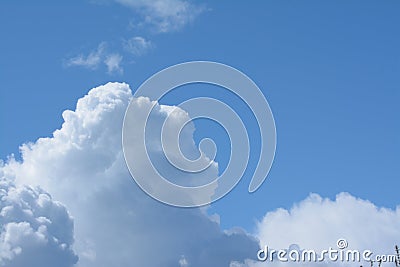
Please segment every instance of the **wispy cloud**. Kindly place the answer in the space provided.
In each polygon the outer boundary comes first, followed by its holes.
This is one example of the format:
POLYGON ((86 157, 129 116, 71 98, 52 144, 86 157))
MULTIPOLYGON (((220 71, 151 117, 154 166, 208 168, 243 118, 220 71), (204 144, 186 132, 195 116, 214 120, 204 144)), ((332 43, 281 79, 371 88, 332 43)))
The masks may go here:
POLYGON ((121 73, 123 72, 123 68, 121 66, 121 62, 123 58, 120 54, 116 53, 108 55, 105 59, 104 62, 106 64, 108 71, 108 73, 121 73))
POLYGON ((79 55, 71 58, 67 60, 66 65, 69 66, 80 66, 91 69, 96 69, 101 64, 104 53, 106 47, 106 43, 102 41, 94 51, 92 51, 86 56, 82 54, 79 55))
MULTIPOLYGON (((186 25, 191 22, 200 14, 206 10, 205 6, 192 3, 186 0, 113 0, 113 1, 131 9, 135 16, 135 21, 130 21, 130 27, 139 28, 145 32, 155 34, 166 33, 176 31, 181 29, 186 25)), ((128 38, 122 38, 122 43, 110 41, 100 43, 97 48, 87 54, 82 53, 66 60, 65 65, 69 67, 77 66, 92 70, 95 70, 102 66, 106 66, 108 74, 123 74, 123 64, 125 53, 128 58, 142 56, 155 46, 153 42, 142 36, 135 36, 128 38), (119 49, 118 52, 108 50, 108 44, 112 44, 119 49)), ((94 0, 95 3, 100 0, 94 0)))
POLYGON ((168 32, 175 31, 180 29, 190 22, 201 13, 205 10, 204 6, 196 5, 188 1, 182 0, 114 0, 117 2, 133 9, 142 15, 142 20, 138 24, 138 26, 148 26, 157 32, 168 32))
POLYGON ((154 47, 154 46, 151 41, 145 39, 145 38, 138 36, 123 41, 123 46, 125 50, 126 51, 136 56, 140 56, 144 54, 150 49, 154 47))
POLYGON ((111 74, 117 73, 121 74, 123 71, 121 64, 123 57, 118 53, 109 53, 107 50, 107 46, 106 42, 101 42, 98 47, 89 53, 88 55, 80 54, 77 56, 70 58, 66 61, 66 66, 70 67, 73 66, 78 66, 93 70, 98 68, 104 64, 107 68, 108 73, 111 74))

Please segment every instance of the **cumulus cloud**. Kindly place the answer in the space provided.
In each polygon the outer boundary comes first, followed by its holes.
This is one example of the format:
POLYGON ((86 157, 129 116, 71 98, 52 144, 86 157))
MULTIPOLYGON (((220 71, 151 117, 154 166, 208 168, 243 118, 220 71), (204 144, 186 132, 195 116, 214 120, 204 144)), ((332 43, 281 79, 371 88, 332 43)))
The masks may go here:
POLYGON ((294 243, 298 244, 304 248, 324 249, 328 246, 336 246, 336 241, 340 238, 345 238, 351 247, 362 249, 374 249, 377 253, 392 252, 395 243, 400 241, 400 230, 399 226, 400 218, 400 206, 395 210, 384 208, 379 208, 369 201, 356 198, 347 193, 342 193, 337 195, 335 200, 331 200, 327 198, 323 198, 316 194, 312 194, 306 199, 296 205, 290 210, 279 209, 273 212, 268 212, 258 226, 260 239, 262 243, 278 248, 285 248, 294 243))
POLYGON ((169 32, 178 30, 190 22, 201 13, 204 11, 204 7, 192 3, 188 1, 182 0, 114 0, 117 2, 138 11, 142 14, 143 19, 139 24, 139 26, 149 26, 158 32, 169 32))
MULTIPOLYGON (((79 259, 77 266, 87 267, 132 266, 208 266, 212 267, 229 266, 231 261, 242 261, 247 258, 254 258, 258 247, 256 239, 239 230, 227 232, 221 231, 218 222, 207 215, 204 209, 186 209, 171 207, 158 202, 143 193, 133 181, 125 165, 121 145, 122 122, 125 110, 132 97, 128 84, 110 83, 93 89, 84 97, 79 99, 75 110, 63 112, 64 123, 60 129, 55 131, 51 138, 41 138, 34 143, 21 146, 22 162, 9 162, 3 169, 20 184, 40 185, 65 204, 74 217, 75 227, 75 246, 79 259)), ((167 107, 160 105, 153 115, 155 124, 165 118, 167 107)), ((184 142, 188 144, 186 149, 190 150, 194 142, 190 139, 184 142)), ((209 174, 213 177, 218 173, 215 165, 209 174)), ((153 156, 157 158, 160 150, 152 149, 153 156)), ((193 125, 184 136, 190 138, 193 125)))
POLYGON ((122 73, 123 71, 121 64, 123 57, 118 53, 111 53, 107 52, 107 45, 105 42, 101 42, 96 49, 92 51, 87 55, 81 54, 77 56, 71 58, 66 61, 66 66, 70 67, 73 66, 78 66, 93 70, 98 69, 103 63, 107 68, 108 74, 117 73, 122 73))
MULTIPOLYGON (((334 201, 313 194, 288 210, 280 209, 268 213, 257 225, 256 238, 241 230, 222 231, 217 220, 207 214, 206 209, 186 209, 171 207, 155 201, 139 189, 132 179, 125 164, 121 146, 121 134, 123 117, 128 104, 133 98, 129 85, 122 83, 109 83, 93 89, 85 96, 78 100, 75 110, 67 110, 62 113, 64 121, 60 129, 56 130, 51 137, 39 139, 33 143, 21 146, 22 162, 11 160, 0 166, 0 176, 8 177, 6 181, 0 183, 1 208, 0 261, 5 266, 72 266, 79 255, 78 267, 141 266, 239 267, 244 266, 288 266, 288 264, 273 262, 262 263, 255 261, 257 251, 265 245, 275 249, 285 249, 296 243, 301 249, 320 250, 335 246, 338 238, 346 238, 351 249, 371 249, 375 253, 384 254, 393 253, 393 245, 400 240, 400 207, 394 210, 378 207, 369 201, 356 198, 346 193, 339 194, 334 201), (24 184, 41 187, 67 206, 69 211, 61 204, 55 201, 44 191, 24 184), (33 254, 40 265, 26 264, 33 254), (74 217, 75 253, 72 248, 74 238, 72 220, 70 214, 74 217), (51 262, 46 265, 39 261, 51 262)), ((160 150, 160 143, 156 138, 160 126, 172 108, 158 104, 151 116, 150 152, 152 157, 160 162, 162 171, 168 172, 160 150)), ((182 132, 183 150, 188 153, 198 153, 193 141, 194 124, 189 124, 182 132)), ((142 98, 133 100, 138 112, 151 104, 149 99, 142 98)), ((218 174, 217 165, 212 165, 206 178, 213 179, 218 174)), ((175 118, 177 124, 186 120, 187 113, 181 110, 175 118)), ((322 265, 306 263, 296 266, 318 266, 322 265)), ((181 182, 179 175, 175 179, 181 182)), ((334 264, 321 263, 330 266, 334 264)))
MULTIPOLYGON (((286 249, 309 250, 321 251, 330 247, 337 249, 337 240, 344 238, 348 244, 348 249, 363 251, 370 250, 376 255, 385 255, 394 254, 394 246, 400 242, 400 207, 394 210, 386 208, 378 207, 369 201, 357 198, 347 193, 339 193, 334 200, 323 198, 316 194, 311 194, 308 198, 293 206, 290 210, 280 209, 267 213, 263 219, 258 223, 258 235, 261 247, 267 246, 272 249, 286 249)), ((328 262, 322 263, 298 263, 262 262, 247 261, 246 264, 235 263, 235 266, 338 266, 355 266, 355 263, 328 262)), ((382 266, 387 266, 394 263, 387 263, 382 266)), ((362 264, 369 265, 369 263, 361 262, 362 264)))
POLYGON ((14 267, 29 266, 33 267, 54 266, 67 267, 72 266, 79 260, 72 249, 73 240, 73 221, 66 209, 61 203, 54 201, 48 193, 39 188, 34 188, 27 186, 16 186, 0 169, 0 266, 14 267))

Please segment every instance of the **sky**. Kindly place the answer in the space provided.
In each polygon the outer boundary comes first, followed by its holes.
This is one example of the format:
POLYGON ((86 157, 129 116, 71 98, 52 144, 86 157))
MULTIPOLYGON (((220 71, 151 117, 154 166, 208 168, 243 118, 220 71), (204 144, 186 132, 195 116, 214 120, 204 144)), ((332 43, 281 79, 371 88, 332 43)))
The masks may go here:
MULTIPOLYGON (((343 236, 354 246, 390 252, 395 242, 400 243, 399 175, 400 171, 400 74, 400 37, 398 33, 400 1, 379 1, 246 1, 126 0, 90 0, 59 3, 52 1, 4 1, 0 4, 1 58, 0 123, 1 193, 8 196, 1 199, 0 266, 21 266, 34 255, 39 255, 35 266, 127 266, 131 264, 143 266, 258 266, 255 257, 258 248, 267 243, 282 249, 294 243, 304 248, 326 248, 343 236), (182 86, 158 102, 163 105, 175 105, 194 96, 214 97, 230 105, 244 120, 254 148, 246 173, 237 186, 222 199, 203 209, 180 209, 163 205, 145 195, 130 177, 123 158, 120 139, 124 112, 138 87, 152 75, 169 66, 195 60, 213 61, 229 65, 243 72, 257 84, 271 107, 276 124, 277 140, 275 159, 269 175, 259 190, 250 194, 247 189, 259 155, 259 130, 249 109, 238 99, 215 86, 201 84, 182 86), (160 251, 159 257, 151 258, 153 249, 160 251), (192 229, 203 235, 200 239, 192 229), (18 210, 32 210, 26 214, 18 210)), ((218 174, 226 166, 229 149, 226 133, 218 126, 206 120, 194 121, 194 143, 205 137, 212 137, 219 148, 216 160, 219 164, 218 174)), ((157 120, 164 118, 165 113, 153 114, 157 120)))

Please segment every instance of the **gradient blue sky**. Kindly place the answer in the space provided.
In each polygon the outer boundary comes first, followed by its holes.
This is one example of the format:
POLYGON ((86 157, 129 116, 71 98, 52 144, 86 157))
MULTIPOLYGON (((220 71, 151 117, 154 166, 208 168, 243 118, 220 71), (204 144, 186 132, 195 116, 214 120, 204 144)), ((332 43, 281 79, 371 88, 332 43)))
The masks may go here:
MULTIPOLYGON (((154 73, 170 65, 193 60, 208 60, 228 64, 242 71, 255 81, 264 93, 273 111, 277 126, 278 140, 275 162, 267 180, 257 192, 250 194, 246 191, 251 177, 246 176, 230 194, 213 205, 211 211, 220 214, 223 229, 239 225, 251 231, 255 220, 261 218, 266 211, 281 207, 289 207, 314 192, 330 198, 343 191, 372 201, 379 206, 394 207, 399 203, 400 174, 400 15, 400 2, 396 0, 378 1, 311 1, 193 1, 201 11, 190 23, 179 29, 161 33, 150 27, 133 27, 140 14, 122 5, 105 1, 70 1, 62 4, 52 1, 2 1, 0 11, 1 50, 0 75, 2 86, 0 98, 1 114, 0 120, 1 130, 0 156, 3 160, 11 153, 18 154, 18 145, 50 134, 62 125, 62 110, 74 108, 77 99, 86 94, 89 89, 110 81, 128 82, 133 90, 154 73), (93 70, 77 66, 67 66, 71 58, 95 51, 102 42, 107 44, 107 53, 119 53, 123 58, 121 65, 123 72, 108 73, 104 64, 93 70), (131 54, 122 48, 122 42, 137 35, 153 43, 141 56, 131 54)), ((173 104, 186 97, 188 90, 165 98, 165 103, 173 104)), ((205 95, 216 94, 212 87, 202 86, 198 92, 205 95)), ((199 121, 196 136, 203 136, 206 132, 199 121)), ((216 132, 215 138, 222 140, 223 134, 216 132)), ((224 149, 218 159, 224 162, 224 149)), ((245 108, 237 104, 238 109, 246 113, 245 108)), ((250 119, 249 130, 254 126, 250 119)))

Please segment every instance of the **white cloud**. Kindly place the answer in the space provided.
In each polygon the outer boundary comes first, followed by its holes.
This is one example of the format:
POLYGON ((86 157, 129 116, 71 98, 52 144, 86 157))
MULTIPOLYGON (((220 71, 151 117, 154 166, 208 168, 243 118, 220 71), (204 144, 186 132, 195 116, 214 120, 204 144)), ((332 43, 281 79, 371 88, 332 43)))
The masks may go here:
POLYGON ((182 267, 188 267, 189 265, 185 257, 183 256, 181 256, 181 259, 179 261, 179 266, 182 267))
POLYGON ((95 50, 91 51, 86 57, 82 54, 81 54, 75 57, 68 59, 66 63, 67 66, 80 66, 85 67, 90 69, 94 69, 98 68, 101 63, 102 63, 106 47, 106 43, 102 42, 98 46, 95 50))
MULTIPOLYGON (((185 0, 113 0, 116 2, 132 9, 140 18, 138 22, 130 21, 130 27, 135 27, 146 28, 159 33, 164 33, 179 30, 192 21, 201 13, 205 10, 204 6, 197 5, 185 0)), ((122 53, 115 52, 111 53, 107 51, 107 42, 101 42, 97 48, 87 54, 80 54, 70 58, 65 61, 65 67, 78 66, 93 70, 105 65, 109 74, 123 74, 122 62, 123 58, 122 53)), ((125 51, 135 56, 139 56, 143 55, 150 49, 155 46, 152 42, 140 36, 136 36, 122 41, 122 46, 125 51)))
MULTIPOLYGON (((302 249, 321 251, 330 247, 337 249, 336 241, 342 237, 348 241, 348 249, 367 250, 373 251, 374 255, 383 255, 394 254, 394 245, 400 242, 400 207, 394 210, 386 208, 381 208, 366 200, 356 198, 347 193, 339 193, 334 200, 323 198, 316 194, 311 194, 308 198, 293 206, 290 210, 280 209, 267 213, 258 226, 258 235, 261 247, 268 246, 272 249, 288 249, 291 245, 296 244, 302 249)), ((299 263, 259 262, 248 261, 246 265, 238 264, 233 266, 356 266, 356 263, 299 263)), ((387 263, 382 266, 394 265, 392 263, 387 263)), ((361 262, 361 264, 369 265, 369 263, 361 262)))
MULTIPOLYGON (((80 259, 77 266, 87 267, 132 266, 172 266, 187 265, 193 267, 208 266, 212 267, 228 266, 231 261, 240 261, 253 256, 258 247, 257 241, 242 231, 227 233, 221 231, 217 222, 206 215, 203 209, 186 209, 171 207, 155 201, 140 190, 128 173, 122 153, 121 144, 121 135, 123 115, 132 96, 128 84, 111 83, 93 89, 78 101, 75 111, 63 111, 64 122, 61 129, 55 131, 52 138, 42 138, 31 144, 21 147, 23 163, 10 162, 3 169, 20 184, 38 184, 49 191, 56 198, 66 204, 70 212, 74 216, 75 228, 75 247, 80 259)), ((154 115, 153 124, 161 123, 166 114, 167 107, 159 106, 154 115)), ((193 144, 193 139, 185 141, 187 151, 193 144)), ((160 151, 156 149, 152 151, 154 158, 160 158, 160 151)), ((188 138, 192 138, 190 133, 194 128, 188 127, 189 132, 182 134, 188 138)), ((217 169, 212 169, 209 174, 214 178, 217 173, 217 169)), ((138 105, 150 102, 137 101, 138 105)), ((157 146, 156 141, 149 141, 157 146)))
MULTIPOLYGON (((0 183, 0 193, 9 196, 0 198, 1 210, 0 223, 2 227, 0 258, 10 266, 28 266, 17 262, 31 260, 32 251, 50 262, 62 259, 67 267, 76 259, 72 248, 72 220, 63 205, 54 201, 43 191, 22 184, 39 185, 67 206, 75 221, 75 250, 79 257, 77 267, 142 266, 188 266, 192 267, 253 266, 288 266, 280 263, 261 263, 253 261, 260 246, 267 245, 272 248, 283 249, 297 243, 301 248, 320 250, 334 245, 338 238, 347 238, 350 248, 369 249, 382 254, 393 253, 394 242, 400 242, 400 207, 395 210, 380 208, 368 201, 359 199, 345 193, 339 194, 335 200, 323 199, 315 193, 289 210, 281 209, 267 213, 257 226, 257 235, 261 242, 239 230, 228 232, 221 231, 218 222, 207 215, 203 209, 184 209, 167 206, 152 199, 140 190, 127 171, 121 148, 121 133, 123 116, 132 95, 128 85, 120 83, 110 83, 93 89, 84 97, 78 100, 76 110, 63 112, 64 124, 49 138, 40 138, 35 143, 23 145, 21 149, 23 162, 12 160, 0 167, 0 175, 14 180, 17 185, 0 183), (42 203, 48 203, 46 208, 41 208, 42 203), (8 210, 19 211, 12 214, 8 210)), ((150 141, 152 157, 163 163, 158 141, 153 140, 170 107, 157 105, 152 121, 154 132, 150 141)), ((183 132, 185 150, 194 153, 194 144, 192 137, 194 126, 190 125, 183 132)), ((150 104, 149 99, 135 99, 138 111, 150 104)), ((208 179, 213 179, 217 172, 216 165, 211 168, 208 179)), ((175 119, 179 122, 188 115, 182 110, 175 119)), ((161 164, 163 170, 168 172, 168 168, 161 164)), ((299 266, 314 266, 307 263, 299 266)))
POLYGON ((150 49, 154 46, 153 45, 151 41, 145 39, 145 38, 138 36, 123 41, 123 46, 126 51, 134 55, 135 56, 140 56, 144 54, 150 49))
POLYGON ((121 62, 123 57, 120 54, 114 53, 109 55, 105 58, 104 63, 106 64, 108 71, 108 73, 122 73, 123 71, 122 67, 121 66, 121 62))
POLYGON ((86 56, 82 54, 71 58, 66 61, 66 66, 70 67, 73 66, 78 66, 93 70, 98 69, 103 63, 107 68, 108 74, 119 73, 123 72, 122 66, 121 68, 122 56, 117 53, 111 53, 107 52, 107 45, 105 42, 101 42, 96 49, 92 51, 86 56))
POLYGON ((296 205, 290 210, 279 209, 273 212, 268 212, 258 226, 261 243, 267 244, 273 247, 280 248, 285 248, 294 243, 299 244, 302 248, 319 249, 323 249, 329 246, 336 246, 336 241, 340 238, 346 238, 350 246, 360 249, 373 249, 377 252, 392 252, 395 243, 400 241, 400 230, 399 226, 400 218, 400 206, 395 210, 384 208, 380 208, 368 201, 356 198, 347 193, 342 193, 337 195, 336 200, 325 199, 316 194, 312 194, 306 199, 296 205))
POLYGON ((14 183, 8 179, 0 168, 0 266, 14 267, 27 266, 35 267, 52 266, 68 267, 73 265, 77 262, 78 258, 72 250, 73 238, 73 221, 66 209, 61 203, 52 200, 49 194, 39 188, 34 188, 26 186, 22 186, 16 187, 14 183))
POLYGON ((188 1, 182 0, 115 0, 116 2, 132 8, 142 14, 143 20, 139 24, 139 26, 149 26, 158 32, 168 32, 175 31, 180 29, 190 22, 201 13, 204 11, 204 7, 196 5, 188 1))

